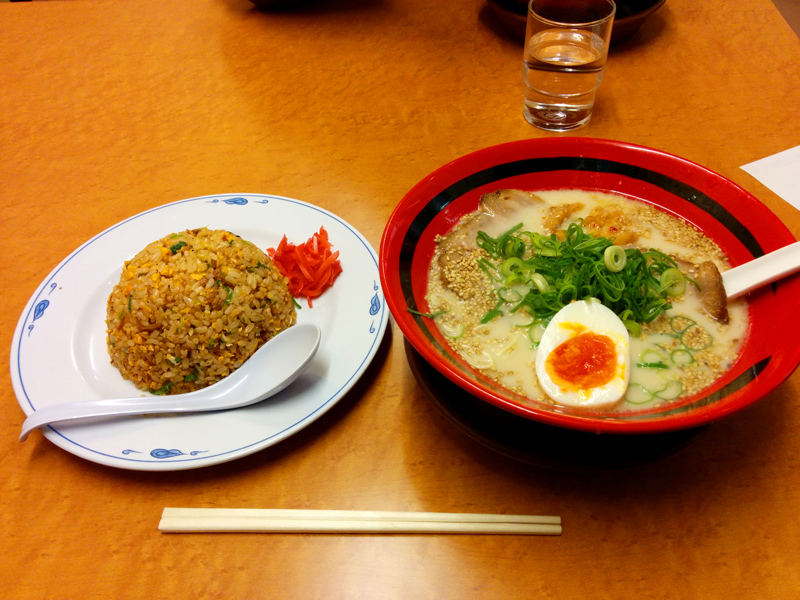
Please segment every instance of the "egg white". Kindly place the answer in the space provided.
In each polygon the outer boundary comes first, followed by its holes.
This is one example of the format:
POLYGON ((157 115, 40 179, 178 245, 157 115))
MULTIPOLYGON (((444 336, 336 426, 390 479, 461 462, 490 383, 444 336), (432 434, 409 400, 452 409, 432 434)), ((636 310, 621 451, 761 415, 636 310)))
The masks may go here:
POLYGON ((630 376, 630 339, 627 329, 616 314, 596 299, 572 302, 556 313, 546 328, 539 343, 535 363, 535 369, 541 389, 557 404, 573 407, 599 409, 611 407, 620 401, 626 392, 630 376), (551 352, 564 342, 580 333, 589 333, 608 336, 614 344, 617 358, 617 368, 614 377, 608 382, 600 386, 577 390, 565 390, 552 380, 546 369, 546 361, 551 352), (576 326, 586 328, 582 331, 576 331, 576 326))

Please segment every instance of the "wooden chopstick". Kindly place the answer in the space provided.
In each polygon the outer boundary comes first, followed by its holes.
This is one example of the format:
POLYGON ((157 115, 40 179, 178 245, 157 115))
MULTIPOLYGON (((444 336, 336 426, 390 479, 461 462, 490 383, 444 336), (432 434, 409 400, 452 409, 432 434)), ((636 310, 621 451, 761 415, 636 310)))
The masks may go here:
POLYGON ((389 511, 354 511, 332 510, 192 508, 167 508, 163 510, 158 529, 163 532, 263 532, 334 533, 452 533, 475 534, 556 535, 562 534, 561 519, 557 516, 549 516, 389 511))

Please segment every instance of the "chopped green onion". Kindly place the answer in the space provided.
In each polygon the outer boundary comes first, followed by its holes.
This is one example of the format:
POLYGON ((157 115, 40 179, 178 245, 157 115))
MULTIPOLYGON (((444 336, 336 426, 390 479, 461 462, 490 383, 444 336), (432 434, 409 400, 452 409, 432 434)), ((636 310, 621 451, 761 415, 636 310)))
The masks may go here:
POLYGON ((622 321, 628 331, 630 336, 638 338, 642 333, 642 329, 640 324, 635 321, 627 319, 622 319, 622 321))
POLYGON ((643 363, 647 363, 664 362, 667 360, 667 356, 659 351, 652 349, 646 349, 642 351, 639 357, 639 361, 643 363))
POLYGON ((497 290, 497 297, 507 303, 517 302, 521 300, 522 296, 519 292, 511 288, 507 287, 503 287, 497 290))
MULTIPOLYGON (((580 221, 569 224, 563 242, 554 236, 522 230, 523 225, 519 224, 495 238, 482 231, 477 232, 476 244, 490 256, 479 259, 478 265, 498 287, 526 285, 530 291, 518 300, 505 293, 509 312, 525 311, 535 320, 549 321, 556 312, 572 301, 594 297, 621 317, 631 333, 638 337, 641 333, 639 325, 651 321, 670 308, 669 296, 662 283, 662 275, 677 267, 677 263, 667 255, 657 250, 642 251, 633 248, 623 249, 607 238, 593 236, 585 232, 580 221)), ((667 274, 663 283, 670 283, 669 290, 673 292, 680 281, 674 274, 667 274)), ((499 314, 497 305, 486 317, 490 320, 499 314)))
POLYGON ((171 381, 167 381, 162 387, 157 390, 151 391, 152 394, 157 395, 164 395, 168 394, 173 384, 171 381))
POLYGON ((670 356, 671 361, 675 364, 679 366, 683 366, 688 365, 694 362, 694 358, 692 353, 686 349, 680 348, 673 351, 670 356))
POLYGON ((668 369, 670 367, 662 361, 657 362, 642 362, 636 363, 636 366, 642 368, 668 369))
POLYGON ((617 245, 606 247, 604 254, 604 263, 608 270, 616 273, 622 271, 627 261, 625 250, 617 245))
POLYGON ((653 394, 655 397, 665 400, 673 400, 679 397, 683 390, 683 386, 681 382, 676 380, 670 380, 663 389, 653 394))
POLYGON ((641 385, 637 383, 630 384, 626 393, 625 400, 632 404, 643 404, 653 399, 653 394, 641 385))
POLYGON ((660 278, 661 286, 668 296, 677 296, 684 293, 686 285, 686 279, 679 269, 675 268, 669 268, 662 273, 660 278))
POLYGON ((680 336, 680 339, 684 346, 690 350, 695 351, 703 350, 711 346, 713 342, 713 336, 701 326, 697 324, 692 324, 683 331, 680 336))
POLYGON ((546 293, 550 291, 550 285, 547 280, 542 274, 538 273, 533 273, 530 279, 531 283, 535 286, 539 293, 546 293))
POLYGON ((183 241, 181 241, 169 247, 172 253, 172 254, 176 254, 181 248, 187 246, 187 242, 183 241))
POLYGON ((478 259, 478 265, 491 281, 501 281, 500 275, 497 268, 491 262, 484 258, 478 259))
POLYGON ((544 333, 545 329, 544 325, 541 323, 534 323, 529 327, 528 332, 528 336, 533 348, 537 348, 540 343, 544 333))
POLYGON ((677 333, 682 333, 690 327, 695 324, 695 321, 685 316, 681 315, 675 315, 670 320, 670 325, 673 330, 677 333))
POLYGON ((500 267, 500 273, 502 276, 507 278, 513 275, 519 274, 520 272, 524 270, 525 266, 523 262, 519 257, 514 256, 505 260, 500 267))
POLYGON ((578 291, 576 286, 572 284, 568 284, 563 286, 559 292, 557 297, 559 302, 564 306, 578 299, 578 291))
POLYGON ((524 225, 520 223, 494 239, 483 231, 478 232, 476 241, 477 245, 491 255, 506 258, 513 256, 521 256, 524 250, 525 245, 522 240, 512 235, 524 225))
POLYGON ((500 308, 504 302, 503 300, 499 300, 495 306, 495 308, 489 311, 484 315, 480 321, 481 324, 487 324, 495 318, 502 315, 502 311, 500 308))
POLYGON ((486 324, 490 322, 497 317, 502 316, 502 311, 495 309, 489 311, 484 315, 480 321, 481 324, 486 324))

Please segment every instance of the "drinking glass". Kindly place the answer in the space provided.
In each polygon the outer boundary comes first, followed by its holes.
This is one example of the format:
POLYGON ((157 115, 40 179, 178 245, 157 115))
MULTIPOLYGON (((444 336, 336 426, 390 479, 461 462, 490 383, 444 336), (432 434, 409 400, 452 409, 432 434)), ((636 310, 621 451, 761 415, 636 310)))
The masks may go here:
POLYGON ((528 9, 523 72, 525 85, 524 116, 529 123, 543 129, 553 131, 567 131, 581 126, 588 122, 591 116, 597 89, 603 77, 616 7, 613 0, 530 0, 528 9))

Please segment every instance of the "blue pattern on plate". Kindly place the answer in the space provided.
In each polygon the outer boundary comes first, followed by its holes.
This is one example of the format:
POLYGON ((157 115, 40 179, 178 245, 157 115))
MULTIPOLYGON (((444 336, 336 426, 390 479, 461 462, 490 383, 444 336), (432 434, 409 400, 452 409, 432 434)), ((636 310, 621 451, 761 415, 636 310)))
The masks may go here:
POLYGON ((35 321, 43 316, 44 312, 49 305, 51 303, 46 299, 39 302, 35 307, 33 317, 33 321, 35 321))
MULTIPOLYGON (((151 451, 150 454, 153 457, 159 459, 164 459, 173 458, 177 456, 183 456, 188 454, 177 449, 168 449, 158 448, 151 451)), ((188 453, 191 456, 195 456, 206 452, 208 451, 199 451, 195 450, 188 453)))
MULTIPOLYGON (((49 300, 45 299, 37 303, 34 309, 33 313, 33 317, 31 323, 28 327, 28 335, 30 335, 34 328, 33 322, 34 322, 43 316, 45 311, 49 307, 50 303, 49 300)), ((55 287, 56 283, 51 286, 51 294, 55 287)))
MULTIPOLYGON (((221 201, 228 205, 239 206, 243 206, 248 204, 248 199, 241 197, 234 197, 232 198, 223 198, 221 201)), ((253 200, 254 203, 259 204, 268 204, 270 200, 266 199, 259 199, 257 200, 253 200)), ((216 198, 208 201, 208 203, 219 203, 220 199, 216 198)))
MULTIPOLYGON (((379 285, 377 281, 373 281, 373 289, 376 292, 371 299, 370 304, 369 314, 373 316, 377 315, 381 309, 381 301, 379 296, 377 292, 379 289, 379 285)), ((369 332, 371 333, 375 333, 376 329, 373 321, 370 325, 369 332)))

